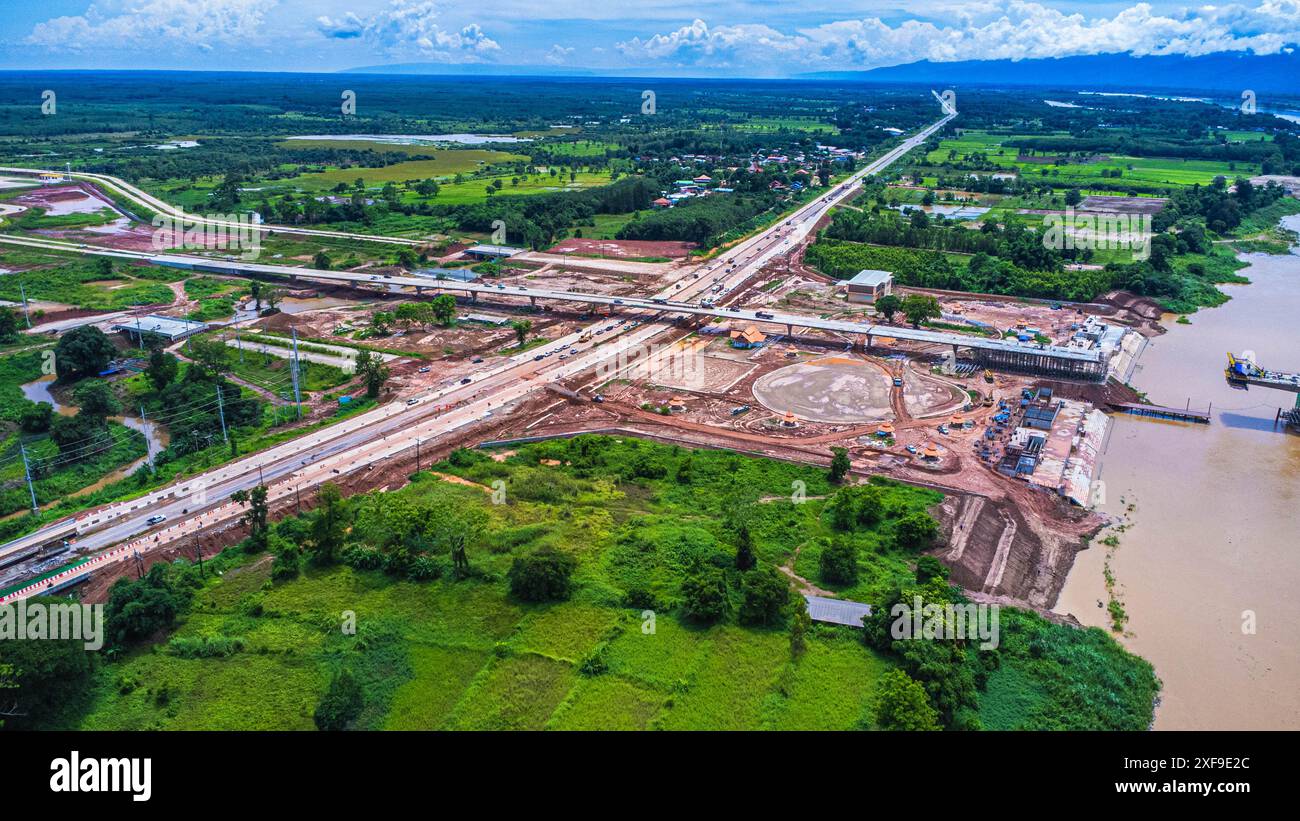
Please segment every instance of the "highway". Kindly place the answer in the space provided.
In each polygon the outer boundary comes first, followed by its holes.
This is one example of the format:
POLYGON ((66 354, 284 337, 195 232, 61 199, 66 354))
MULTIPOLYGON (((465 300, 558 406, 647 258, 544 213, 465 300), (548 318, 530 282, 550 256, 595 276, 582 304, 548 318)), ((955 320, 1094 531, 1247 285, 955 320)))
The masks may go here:
MULTIPOLYGON (((720 258, 683 272, 676 283, 649 298, 620 298, 545 289, 484 285, 416 277, 391 277, 220 260, 204 257, 109 250, 81 243, 0 235, 0 242, 54 250, 132 259, 202 271, 258 274, 464 292, 476 298, 481 294, 609 305, 642 321, 603 319, 598 323, 513 357, 501 365, 470 377, 470 382, 446 385, 391 403, 142 496, 79 515, 78 551, 99 550, 128 540, 131 551, 170 541, 241 513, 226 501, 232 492, 266 483, 275 499, 415 448, 418 442, 441 436, 483 419, 545 384, 572 376, 619 354, 644 351, 645 344, 669 325, 647 320, 666 313, 721 317, 971 347, 1011 343, 963 335, 830 320, 791 314, 775 314, 683 303, 720 284, 719 300, 759 271, 770 260, 801 243, 825 214, 852 192, 866 175, 877 173, 922 142, 956 114, 952 112, 860 170, 828 194, 799 208, 783 221, 725 251, 720 258), (578 342, 584 331, 606 330, 613 323, 613 334, 578 342), (579 353, 563 362, 550 356, 575 348, 579 353), (147 519, 161 515, 167 518, 161 525, 151 525, 147 519)), ((113 185, 157 211, 175 213, 174 208, 110 176, 74 175, 113 185)), ((0 547, 0 559, 26 548, 53 530, 54 525, 0 547)), ((319 234, 374 241, 393 239, 315 231, 319 234)), ((41 591, 34 588, 17 591, 0 604, 41 591)), ((126 560, 128 553, 114 550, 112 561, 126 560)), ((31 169, 0 169, 16 173, 39 173, 31 169)), ((1059 350, 1059 356, 1077 356, 1082 352, 1059 350)), ((79 571, 88 574, 102 564, 79 571)))

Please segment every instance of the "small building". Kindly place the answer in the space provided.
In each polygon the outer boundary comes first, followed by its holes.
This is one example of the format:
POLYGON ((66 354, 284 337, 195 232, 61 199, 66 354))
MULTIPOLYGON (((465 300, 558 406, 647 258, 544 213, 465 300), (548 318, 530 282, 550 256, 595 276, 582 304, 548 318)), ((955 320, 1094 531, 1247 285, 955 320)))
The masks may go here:
POLYGON ((179 341, 206 330, 208 326, 204 323, 188 319, 156 315, 147 315, 124 320, 111 326, 110 330, 125 333, 139 342, 145 333, 166 339, 169 343, 179 341))
POLYGON ((868 269, 864 269, 847 282, 847 298, 849 302, 868 303, 873 303, 882 297, 888 295, 892 292, 892 273, 885 271, 868 269))
POLYGON ((761 347, 766 341, 766 336, 755 327, 751 325, 741 331, 733 330, 730 333, 731 345, 736 348, 747 349, 761 347))
POLYGON ((46 185, 64 182, 71 178, 60 172, 42 172, 38 175, 41 184, 46 185))
POLYGON ((686 410, 686 406, 687 398, 676 394, 675 396, 671 397, 668 403, 669 409, 673 411, 682 411, 686 410))
POLYGON ((797 419, 792 411, 787 411, 784 415, 781 423, 782 427, 791 428, 796 428, 798 425, 797 419))
POLYGON ((664 197, 660 197, 651 202, 653 208, 667 208, 672 206, 672 201, 664 197))
POLYGON ((499 245, 485 244, 478 244, 465 249, 463 253, 468 256, 482 260, 496 260, 508 258, 524 252, 526 249, 499 245))
POLYGON ((870 605, 862 603, 816 596, 804 594, 807 608, 811 621, 863 628, 863 619, 872 614, 872 609, 870 605))
POLYGON ((1061 409, 1061 403, 1053 403, 1042 401, 1036 401, 1026 407, 1024 414, 1023 425, 1027 427, 1043 430, 1051 430, 1054 422, 1061 409))

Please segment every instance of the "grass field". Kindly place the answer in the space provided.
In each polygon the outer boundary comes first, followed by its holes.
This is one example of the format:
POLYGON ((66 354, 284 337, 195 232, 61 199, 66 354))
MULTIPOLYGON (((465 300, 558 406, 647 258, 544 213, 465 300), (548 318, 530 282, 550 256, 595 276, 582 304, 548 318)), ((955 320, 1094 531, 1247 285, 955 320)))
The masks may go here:
MULTIPOLYGON (((307 566, 294 578, 272 582, 270 558, 229 550, 216 559, 183 620, 170 634, 97 667, 82 703, 68 706, 51 726, 104 729, 306 729, 327 682, 342 668, 351 671, 363 691, 363 707, 350 726, 360 729, 852 729, 873 727, 875 683, 895 662, 865 646, 854 629, 815 625, 802 655, 792 653, 787 626, 746 627, 730 616, 708 627, 684 620, 675 609, 678 584, 690 562, 730 557, 721 510, 739 486, 783 499, 794 479, 805 481, 810 499, 802 505, 780 500, 755 504, 753 531, 759 561, 778 562, 825 531, 818 495, 829 491, 824 470, 715 451, 690 451, 642 442, 592 437, 586 443, 538 443, 500 462, 478 454, 434 466, 484 485, 453 484, 423 473, 404 489, 351 498, 351 543, 366 549, 400 521, 417 521, 472 510, 485 518, 468 552, 473 576, 416 582, 375 570, 307 566), (515 556, 550 545, 576 557, 575 589, 568 600, 534 605, 511 597, 505 577, 515 556), (627 589, 651 590, 659 602, 652 611, 625 603, 627 589), (504 480, 507 503, 492 505, 487 481, 504 480), (656 465, 677 466, 661 478, 636 478, 656 465), (227 646, 230 653, 195 653, 206 646, 227 646), (339 628, 355 615, 355 635, 339 628)), ((999 727, 1006 723, 1006 698, 1033 699, 1038 716, 1054 717, 1072 706, 1066 696, 1099 698, 1094 679, 1140 701, 1149 694, 1086 667, 1065 695, 1051 676, 1056 665, 1026 652, 1003 665, 1022 672, 1012 695, 995 699, 999 727)), ((893 554, 863 568, 870 581, 845 593, 872 590, 884 577, 910 573, 908 554, 893 546, 888 527, 863 530, 860 551, 893 554)), ((1057 638, 1062 653, 1075 650, 1076 632, 1122 669, 1131 659, 1103 633, 1029 625, 1024 641, 1033 645, 1038 628, 1057 638)), ((884 484, 889 516, 932 503, 937 493, 884 484)), ((275 527, 292 544, 304 540, 306 521, 290 518, 275 527)))
POLYGON ((1063 186, 1082 186, 1103 180, 1102 171, 1122 171, 1120 178, 1105 178, 1111 185, 1122 185, 1127 181, 1139 185, 1154 185, 1178 187, 1211 183, 1216 176, 1254 175, 1259 173, 1258 165, 1249 163, 1143 157, 1111 156, 1098 162, 1057 164, 1050 162, 1017 161, 1018 149, 1003 145, 1004 141, 1014 139, 1017 135, 970 131, 957 138, 944 139, 937 150, 929 152, 924 161, 931 166, 939 166, 952 161, 952 152, 956 152, 955 161, 959 163, 968 155, 981 154, 1004 170, 1017 172, 1026 178, 1041 179, 1063 186))

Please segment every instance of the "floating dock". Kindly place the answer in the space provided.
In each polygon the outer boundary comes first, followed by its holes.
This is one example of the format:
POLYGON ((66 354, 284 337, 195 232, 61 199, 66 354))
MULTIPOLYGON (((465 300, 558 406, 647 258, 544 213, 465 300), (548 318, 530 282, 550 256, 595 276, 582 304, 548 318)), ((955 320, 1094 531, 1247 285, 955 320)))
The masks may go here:
POLYGON ((1109 405, 1114 410, 1134 415, 1207 424, 1211 421, 1210 411, 1191 410, 1136 403, 1120 402, 1113 402, 1109 405))

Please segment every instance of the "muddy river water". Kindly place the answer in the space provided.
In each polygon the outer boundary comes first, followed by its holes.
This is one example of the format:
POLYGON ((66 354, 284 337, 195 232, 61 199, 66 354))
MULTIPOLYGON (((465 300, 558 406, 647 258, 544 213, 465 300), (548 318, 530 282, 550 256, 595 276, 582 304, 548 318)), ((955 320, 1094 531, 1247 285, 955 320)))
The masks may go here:
MULTIPOLYGON (((1116 416, 1100 470, 1106 498, 1099 510, 1125 520, 1124 531, 1106 530, 1120 541, 1111 551, 1099 543, 1079 554, 1056 607, 1091 625, 1107 625, 1105 570, 1107 560, 1128 619, 1123 643, 1153 663, 1164 684, 1155 729, 1300 729, 1300 436, 1274 427, 1276 409, 1293 405, 1295 394, 1264 389, 1234 390, 1223 379, 1227 352, 1253 351, 1263 367, 1295 373, 1300 365, 1300 255, 1285 256, 1248 255, 1250 285, 1222 286, 1232 301, 1194 314, 1188 326, 1164 320, 1169 332, 1152 340, 1130 382, 1159 405, 1213 409, 1210 426, 1116 416)), ((1300 218, 1290 217, 1284 224, 1300 231, 1300 218)))

